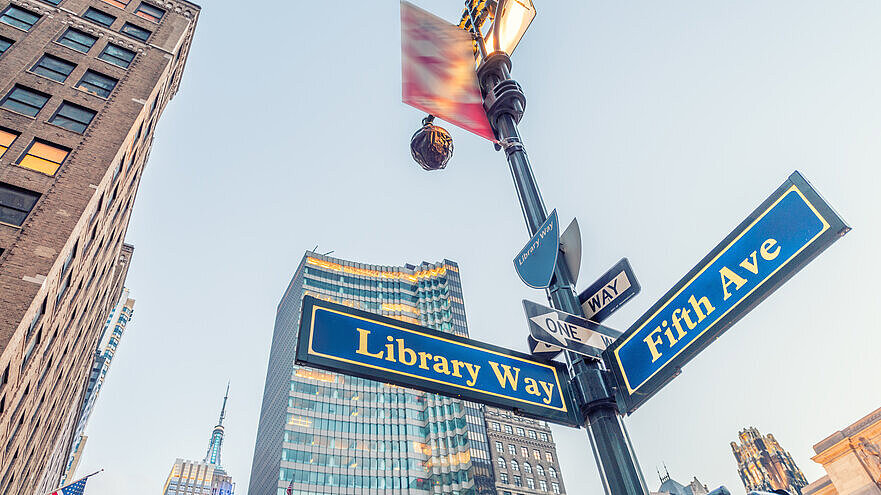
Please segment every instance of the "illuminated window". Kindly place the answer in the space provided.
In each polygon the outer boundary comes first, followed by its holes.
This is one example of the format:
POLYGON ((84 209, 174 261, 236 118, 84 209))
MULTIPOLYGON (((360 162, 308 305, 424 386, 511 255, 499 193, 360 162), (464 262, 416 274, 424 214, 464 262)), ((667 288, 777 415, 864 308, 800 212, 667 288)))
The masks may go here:
POLYGON ((4 108, 33 117, 37 115, 49 99, 50 95, 43 93, 18 85, 16 85, 6 96, 0 104, 4 108))
POLYGON ((522 446, 521 449, 521 455, 528 458, 529 452, 528 448, 524 446, 522 446))
POLYGON ((139 40, 145 42, 150 38, 151 32, 148 30, 135 25, 130 23, 125 23, 120 30, 121 33, 139 40))
POLYGON ((139 6, 135 12, 135 14, 143 18, 157 23, 161 20, 165 13, 165 10, 159 8, 149 4, 142 2, 139 6))
POLYGON ((0 22, 7 24, 28 32, 41 17, 40 15, 24 9, 14 6, 9 6, 0 13, 0 22))
POLYGON ((553 456, 551 452, 546 452, 545 455, 546 460, 549 462, 553 462, 553 456))
POLYGON ((40 196, 38 193, 21 188, 8 184, 0 183, 0 222, 17 226, 21 226, 28 214, 34 206, 40 196))
POLYGON ((113 78, 91 70, 87 70, 75 87, 100 97, 104 98, 108 98, 118 82, 118 80, 113 78))
POLYGON ((108 44, 99 56, 98 58, 123 68, 128 68, 135 56, 135 52, 126 49, 113 44, 108 44))
POLYGON ((103 0, 104 2, 122 9, 124 9, 127 5, 129 3, 128 0, 124 1, 118 0, 103 0))
POLYGON ((64 160, 68 155, 71 150, 40 140, 34 140, 18 164, 23 167, 50 175, 54 175, 64 160))
POLYGON ((11 47, 14 42, 14 41, 4 37, 0 36, 0 55, 1 55, 10 47, 11 47))
POLYGON ((32 67, 31 71, 35 73, 59 82, 64 82, 76 66, 74 63, 46 54, 32 67))
POLYGON ((57 41, 58 43, 80 52, 87 53, 97 40, 97 37, 88 34, 73 28, 68 28, 62 36, 57 41))
POLYGON ((18 136, 19 134, 9 131, 0 128, 0 158, 4 155, 7 150, 18 136))
POLYGON ((91 122, 95 116, 96 112, 87 108, 65 101, 59 108, 49 121, 49 122, 69 130, 82 134, 91 122))

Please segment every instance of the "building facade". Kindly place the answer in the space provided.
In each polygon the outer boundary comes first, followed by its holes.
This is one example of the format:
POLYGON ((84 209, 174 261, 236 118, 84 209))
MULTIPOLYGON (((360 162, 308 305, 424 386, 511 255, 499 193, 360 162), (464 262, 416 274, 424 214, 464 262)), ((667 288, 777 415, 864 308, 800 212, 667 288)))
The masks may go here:
POLYGON ((660 485, 657 491, 652 491, 650 495, 706 495, 710 492, 706 485, 699 481, 696 477, 687 485, 680 483, 671 477, 665 465, 663 474, 658 470, 658 474, 660 481, 660 485))
POLYGON ((83 434, 105 380, 120 341, 128 323, 132 319, 135 300, 130 298, 128 289, 124 288, 121 297, 108 318, 96 349, 79 419, 74 434, 74 440, 65 470, 60 484, 64 485, 67 481, 73 479, 87 439, 83 434))
POLYGON ((141 174, 149 153, 157 119, 177 90, 200 8, 183 0, 0 0, 0 495, 45 493, 58 486, 68 459, 97 343, 107 317, 120 297, 131 251, 123 242, 141 174))
POLYGON ((496 486, 498 495, 534 495, 552 493, 557 494, 566 493, 551 431, 546 422, 517 416, 508 411, 486 406, 485 413, 488 439, 490 444, 496 476, 496 486))
POLYGON ((177 458, 162 489, 162 495, 234 495, 235 485, 232 478, 221 465, 221 459, 222 447, 225 430, 223 424, 229 389, 229 384, 224 398, 219 421, 212 431, 206 455, 201 462, 177 458))
POLYGON ((804 475, 797 466, 789 453, 782 448, 772 434, 762 435, 755 427, 749 427, 739 432, 740 445, 736 441, 730 444, 737 463, 738 473, 747 491, 757 490, 761 491, 786 490, 793 494, 802 495, 802 488, 808 484, 804 475))
POLYGON ((834 433, 813 446, 815 455, 812 460, 822 465, 827 474, 802 489, 802 495, 881 495, 881 407, 847 427, 834 433))
POLYGON ((250 480, 249 495, 283 495, 289 486, 294 495, 366 493, 429 494, 495 494, 493 471, 488 447, 482 406, 460 400, 348 376, 292 365, 302 300, 305 294, 405 321, 464 336, 468 334, 458 265, 451 261, 398 266, 369 265, 306 252, 278 306, 250 480))

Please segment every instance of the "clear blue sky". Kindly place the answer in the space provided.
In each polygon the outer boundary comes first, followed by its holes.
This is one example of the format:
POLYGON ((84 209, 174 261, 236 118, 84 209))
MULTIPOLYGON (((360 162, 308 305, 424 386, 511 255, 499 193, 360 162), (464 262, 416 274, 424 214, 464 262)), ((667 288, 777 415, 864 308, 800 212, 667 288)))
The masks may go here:
MULTIPOLYGON (((881 4, 874 0, 838 2, 803 0, 572 2, 535 0, 540 13, 515 54, 513 76, 525 87, 529 105, 521 127, 547 206, 557 208, 563 225, 577 215, 585 238, 580 289, 625 255, 630 258, 644 291, 607 322, 623 331, 797 168, 855 228, 688 365, 679 377, 626 421, 651 489, 658 488, 655 467, 665 462, 674 478, 743 491, 728 444, 745 425, 774 433, 812 481, 823 473, 810 459, 814 443, 881 405, 877 280, 881 279, 881 202, 876 191, 881 181, 881 4)), ((90 424, 81 472, 105 468, 89 485, 88 494, 158 494, 175 457, 203 458, 228 378, 231 386, 223 462, 246 494, 276 304, 304 251, 317 245, 344 258, 383 265, 449 258, 460 262, 471 336, 524 351, 527 326, 519 300, 543 301, 544 293, 526 288, 516 277, 510 260, 528 239, 504 157, 481 139, 452 128, 456 152, 446 171, 427 174, 410 160, 408 142, 422 115, 400 102, 399 6, 397 2, 215 2, 205 2, 181 90, 164 115, 140 189, 127 239, 137 247, 128 281, 137 305, 90 424)), ((555 427, 564 480, 572 495, 602 493, 585 432, 555 427)), ((460 1, 422 0, 415 3, 452 21, 462 12, 460 1)))

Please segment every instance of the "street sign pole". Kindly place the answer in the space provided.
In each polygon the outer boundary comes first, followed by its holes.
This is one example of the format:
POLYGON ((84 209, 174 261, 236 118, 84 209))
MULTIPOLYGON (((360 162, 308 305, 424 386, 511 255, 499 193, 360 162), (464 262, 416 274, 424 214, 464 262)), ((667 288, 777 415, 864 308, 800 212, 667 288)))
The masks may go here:
MULTIPOLYGON (((565 356, 573 383, 573 391, 592 445, 606 493, 612 495, 648 495, 645 482, 618 412, 614 396, 607 383, 607 373, 598 362, 566 350, 565 356)), ((534 236, 547 219, 547 212, 533 174, 517 125, 525 109, 525 96, 519 85, 510 78, 511 59, 504 52, 494 52, 485 57, 478 70, 478 77, 485 96, 485 106, 490 123, 496 132, 506 155, 530 236, 534 236)), ((575 291, 574 280, 563 256, 558 256, 553 278, 546 292, 553 308, 578 316, 585 316, 575 291)))

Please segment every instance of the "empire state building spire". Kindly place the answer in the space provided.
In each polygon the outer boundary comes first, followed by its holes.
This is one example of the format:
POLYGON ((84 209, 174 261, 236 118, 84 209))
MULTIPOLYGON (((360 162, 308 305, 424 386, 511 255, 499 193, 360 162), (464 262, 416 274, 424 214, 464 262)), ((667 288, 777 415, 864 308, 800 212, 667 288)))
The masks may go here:
POLYGON ((224 433, 223 421, 225 417, 225 411, 228 397, 229 387, 229 381, 228 383, 226 393, 223 400, 223 403, 218 423, 213 429, 208 449, 204 461, 212 465, 221 466, 221 450, 224 433))

